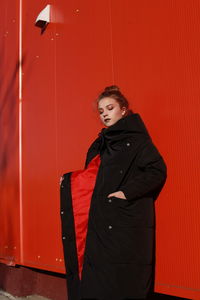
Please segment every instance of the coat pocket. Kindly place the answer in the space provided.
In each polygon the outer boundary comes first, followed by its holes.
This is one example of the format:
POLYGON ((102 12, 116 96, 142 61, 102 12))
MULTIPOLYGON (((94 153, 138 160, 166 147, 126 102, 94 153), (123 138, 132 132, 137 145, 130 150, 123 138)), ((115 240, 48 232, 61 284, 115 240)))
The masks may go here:
POLYGON ((154 203, 152 198, 142 198, 137 200, 126 200, 119 198, 113 197, 112 204, 113 202, 113 208, 115 211, 115 217, 116 219, 114 221, 116 225, 123 227, 154 227, 155 220, 154 203))
POLYGON ((112 196, 111 199, 117 203, 123 205, 124 205, 128 204, 128 200, 126 199, 121 198, 114 196, 112 196))

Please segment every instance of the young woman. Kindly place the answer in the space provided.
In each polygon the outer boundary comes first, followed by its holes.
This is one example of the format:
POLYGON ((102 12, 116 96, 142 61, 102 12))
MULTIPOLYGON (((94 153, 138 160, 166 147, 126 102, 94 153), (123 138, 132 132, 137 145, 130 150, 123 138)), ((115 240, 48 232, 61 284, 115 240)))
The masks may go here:
POLYGON ((134 299, 144 299, 148 293, 152 282, 154 262, 154 202, 166 181, 166 166, 162 157, 154 145, 139 114, 131 112, 127 100, 115 85, 107 88, 98 96, 97 105, 101 121, 107 127, 102 129, 97 139, 93 142, 88 151, 84 170, 64 174, 61 183, 61 213, 64 253, 67 276, 68 300, 88 299, 111 300, 134 299))

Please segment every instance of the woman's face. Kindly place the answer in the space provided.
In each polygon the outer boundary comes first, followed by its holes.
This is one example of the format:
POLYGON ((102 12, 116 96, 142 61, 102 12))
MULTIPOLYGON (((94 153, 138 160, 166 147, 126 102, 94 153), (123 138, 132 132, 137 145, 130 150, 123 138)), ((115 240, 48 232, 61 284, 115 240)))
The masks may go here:
POLYGON ((98 109, 100 116, 100 118, 103 124, 108 127, 114 124, 120 119, 123 117, 126 111, 126 109, 125 107, 121 108, 120 107, 119 103, 114 99, 109 97, 105 97, 100 100, 98 104, 98 109))

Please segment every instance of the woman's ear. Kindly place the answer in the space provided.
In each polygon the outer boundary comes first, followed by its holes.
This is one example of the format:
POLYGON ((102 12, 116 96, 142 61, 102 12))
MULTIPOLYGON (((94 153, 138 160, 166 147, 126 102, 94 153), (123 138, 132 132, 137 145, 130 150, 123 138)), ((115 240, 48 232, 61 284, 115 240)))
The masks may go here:
POLYGON ((126 115, 125 114, 127 110, 126 107, 122 107, 122 115, 126 115))

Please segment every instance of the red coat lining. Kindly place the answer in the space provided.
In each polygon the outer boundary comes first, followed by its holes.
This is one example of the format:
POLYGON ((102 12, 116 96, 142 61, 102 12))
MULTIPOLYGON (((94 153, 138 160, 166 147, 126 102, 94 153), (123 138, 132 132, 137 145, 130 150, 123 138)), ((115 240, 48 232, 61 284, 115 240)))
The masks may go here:
POLYGON ((88 165, 86 169, 73 172, 71 176, 71 184, 72 202, 74 218, 75 226, 76 241, 78 261, 79 273, 79 277, 81 280, 81 275, 83 266, 83 262, 85 246, 87 232, 89 211, 90 205, 91 200, 96 180, 96 178, 100 163, 100 155, 96 155, 91 161, 88 165))

